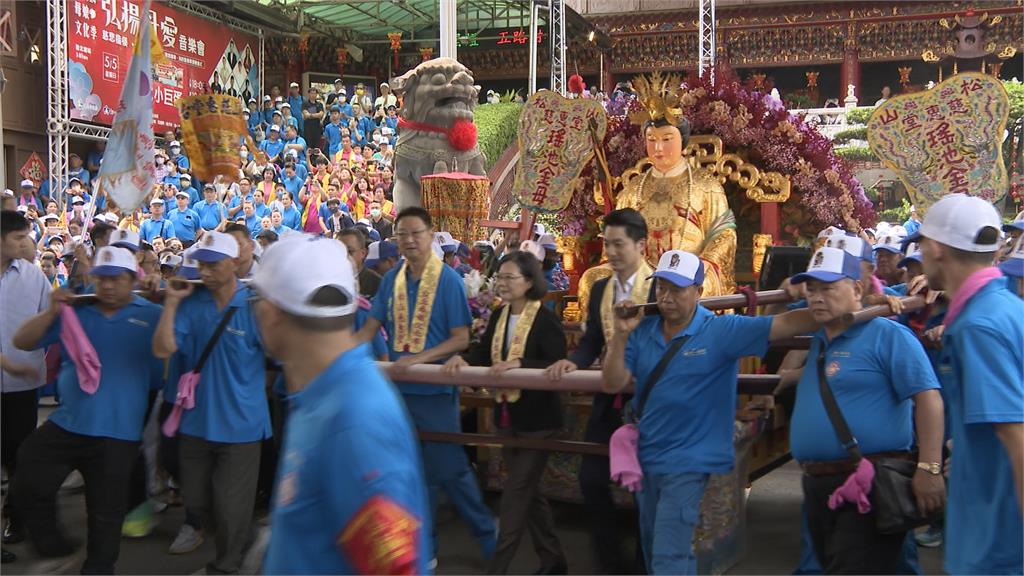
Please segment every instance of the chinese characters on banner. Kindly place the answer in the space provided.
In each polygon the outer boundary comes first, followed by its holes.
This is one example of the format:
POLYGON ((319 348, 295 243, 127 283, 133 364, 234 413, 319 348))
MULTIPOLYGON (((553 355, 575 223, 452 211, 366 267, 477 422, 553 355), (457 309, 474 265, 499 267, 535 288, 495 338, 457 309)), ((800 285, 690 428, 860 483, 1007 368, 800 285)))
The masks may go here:
POLYGON ((518 141, 521 154, 513 189, 521 206, 534 210, 549 212, 563 210, 575 191, 578 175, 594 156, 594 141, 603 142, 607 129, 607 117, 600 103, 591 99, 569 99, 549 90, 540 90, 529 98, 520 117, 518 129, 518 141))
POLYGON ((31 154, 19 171, 19 173, 23 178, 31 180, 38 186, 47 176, 46 166, 36 152, 32 152, 31 154))
POLYGON ((892 98, 877 108, 868 122, 868 140, 872 151, 901 177, 915 206, 926 208, 948 193, 966 193, 996 203, 1007 194, 1008 180, 1001 150, 1001 144, 1009 110, 1008 96, 997 78, 974 72, 956 75, 927 91, 892 98))
MULTIPOLYGON (((163 49, 169 64, 155 66, 154 107, 154 131, 163 131, 179 124, 179 116, 174 104, 180 98, 210 91, 221 92, 246 100, 250 97, 259 97, 259 37, 166 6, 163 2, 153 2, 151 14, 156 39, 163 49)), ((142 0, 67 0, 69 57, 69 86, 71 118, 110 125, 117 109, 122 85, 130 63, 132 46, 139 27, 142 0)))
MULTIPOLYGON (((178 102, 181 117, 182 141, 190 159, 193 173, 202 181, 213 181, 217 175, 223 176, 230 183, 238 179, 238 144, 247 134, 247 127, 243 115, 243 106, 239 98, 221 94, 208 94, 186 97, 178 102)), ((254 146, 250 140, 249 145, 254 146)))

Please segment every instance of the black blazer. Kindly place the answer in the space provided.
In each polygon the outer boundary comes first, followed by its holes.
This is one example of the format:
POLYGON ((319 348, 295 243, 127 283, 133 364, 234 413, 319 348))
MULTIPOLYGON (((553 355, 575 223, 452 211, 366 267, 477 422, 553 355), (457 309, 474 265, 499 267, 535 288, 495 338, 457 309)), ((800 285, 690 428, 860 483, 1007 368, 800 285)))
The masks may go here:
MULTIPOLYGON (((521 363, 524 368, 545 368, 557 361, 566 358, 566 341, 561 321, 555 312, 541 305, 528 335, 521 363)), ((512 428, 523 431, 555 430, 562 427, 562 413, 559 393, 554 391, 522 390, 519 400, 507 406, 511 417, 512 428)), ((492 313, 486 330, 480 341, 475 343, 462 356, 472 366, 491 366, 491 345, 500 309, 492 313)), ((505 338, 503 354, 507 352, 509 342, 505 338)))

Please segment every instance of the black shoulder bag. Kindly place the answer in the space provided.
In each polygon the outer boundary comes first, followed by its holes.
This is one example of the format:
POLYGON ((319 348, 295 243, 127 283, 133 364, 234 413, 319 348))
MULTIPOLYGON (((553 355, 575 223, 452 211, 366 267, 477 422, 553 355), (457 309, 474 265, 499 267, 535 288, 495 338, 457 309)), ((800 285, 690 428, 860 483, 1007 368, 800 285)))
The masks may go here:
MULTIPOLYGON (((875 514, 875 527, 878 532, 884 534, 895 534, 909 531, 930 523, 935 512, 928 516, 921 516, 912 487, 912 479, 917 469, 915 460, 893 458, 872 459, 875 471, 873 486, 869 497, 875 514)), ((840 442, 854 460, 858 463, 863 457, 856 439, 852 433, 829 386, 825 372, 825 358, 824 351, 820 351, 817 360, 817 369, 820 393, 826 411, 840 442)))
POLYGON ((642 416, 643 411, 648 398, 652 390, 655 386, 666 369, 668 364, 684 345, 690 336, 684 336, 673 341, 649 376, 647 383, 643 390, 637 398, 636 408, 633 410, 631 402, 627 403, 622 412, 624 424, 637 424, 642 416))
POLYGON ((195 366, 192 371, 198 374, 202 369, 220 338, 226 327, 237 310, 237 307, 229 307, 225 312, 205 346, 195 366))

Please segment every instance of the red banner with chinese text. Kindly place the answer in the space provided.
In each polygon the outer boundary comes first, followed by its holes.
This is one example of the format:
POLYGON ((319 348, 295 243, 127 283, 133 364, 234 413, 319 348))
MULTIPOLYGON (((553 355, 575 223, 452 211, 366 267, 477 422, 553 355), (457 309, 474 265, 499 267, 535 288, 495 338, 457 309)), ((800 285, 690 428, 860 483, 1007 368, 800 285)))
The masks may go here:
MULTIPOLYGON (((247 100, 251 97, 259 98, 259 38, 218 23, 169 7, 155 0, 151 7, 156 36, 163 49, 169 64, 156 66, 154 94, 154 131, 158 133, 178 125, 181 119, 174 103, 180 98, 212 91, 221 92, 247 100)), ((75 119, 110 125, 117 109, 122 85, 131 60, 131 53, 139 25, 141 0, 67 0, 70 116, 75 119)))

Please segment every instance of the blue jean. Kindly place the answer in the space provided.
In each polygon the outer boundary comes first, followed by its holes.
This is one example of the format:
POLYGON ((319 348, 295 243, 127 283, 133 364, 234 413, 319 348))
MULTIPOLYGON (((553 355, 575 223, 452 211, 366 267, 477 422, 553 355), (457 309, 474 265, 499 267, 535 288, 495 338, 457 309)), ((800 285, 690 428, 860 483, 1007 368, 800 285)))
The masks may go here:
MULTIPOLYGON (((496 528, 494 515, 484 502, 480 489, 463 447, 456 444, 424 442, 422 448, 425 475, 431 502, 432 517, 436 518, 437 496, 439 490, 444 490, 462 517, 469 525, 482 550, 483 556, 488 559, 493 555, 496 544, 496 528)), ((459 414, 459 398, 457 394, 442 394, 426 395, 404 394, 403 397, 417 430, 461 433, 459 414)))
POLYGON ((671 574, 688 575, 697 573, 696 557, 692 547, 692 540, 695 527, 699 519, 701 501, 709 474, 701 473, 645 474, 642 489, 636 496, 639 512, 641 542, 648 574, 671 574))

